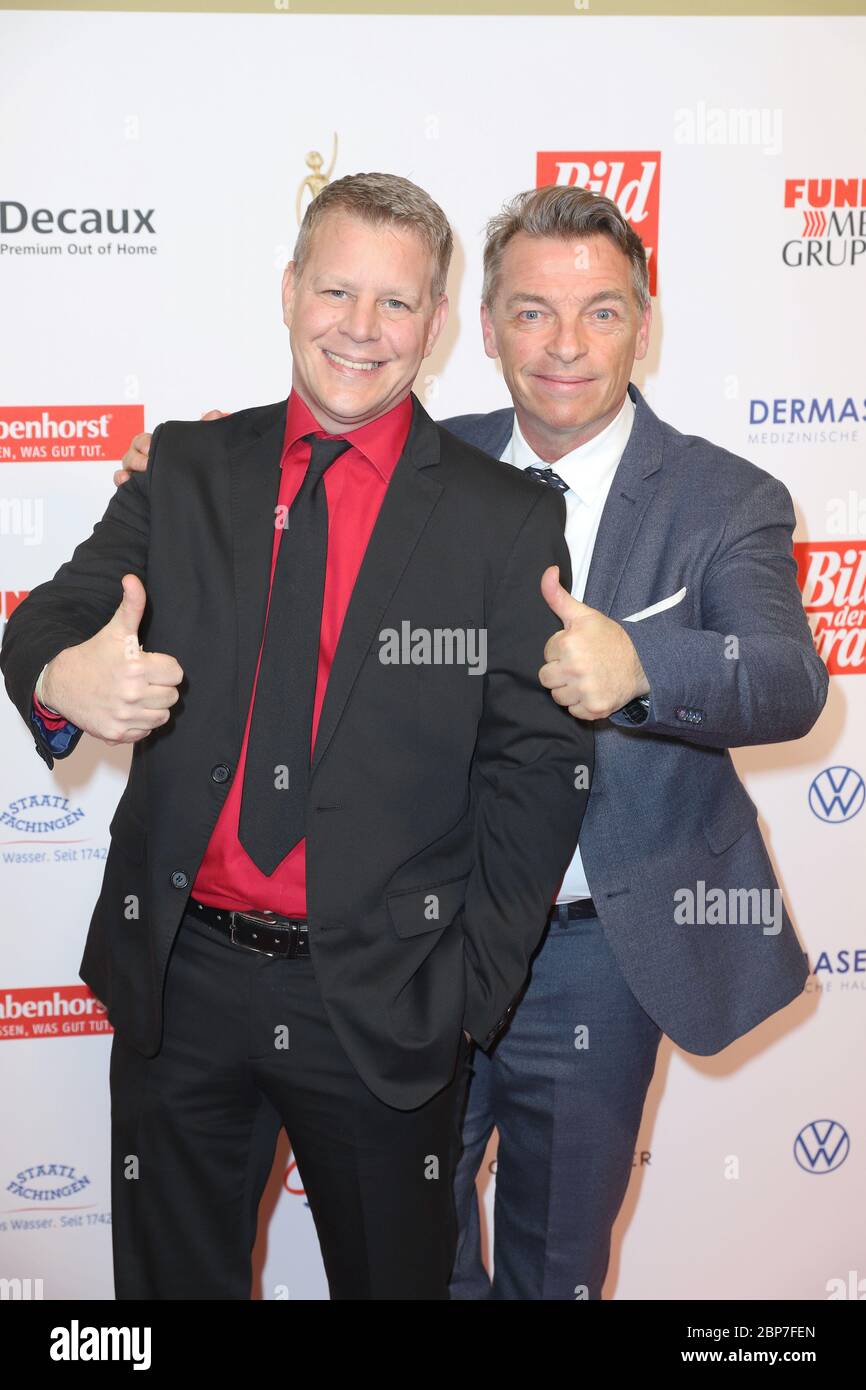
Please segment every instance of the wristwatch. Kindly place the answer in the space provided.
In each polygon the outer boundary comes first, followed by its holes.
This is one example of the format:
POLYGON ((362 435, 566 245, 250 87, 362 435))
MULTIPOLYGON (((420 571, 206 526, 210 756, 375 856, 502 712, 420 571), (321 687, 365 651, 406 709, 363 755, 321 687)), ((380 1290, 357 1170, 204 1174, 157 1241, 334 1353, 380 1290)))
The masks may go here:
POLYGON ((634 699, 624 706, 620 712, 624 714, 630 719, 632 723, 638 724, 643 723, 647 719, 650 703, 650 696, 646 695, 634 699))

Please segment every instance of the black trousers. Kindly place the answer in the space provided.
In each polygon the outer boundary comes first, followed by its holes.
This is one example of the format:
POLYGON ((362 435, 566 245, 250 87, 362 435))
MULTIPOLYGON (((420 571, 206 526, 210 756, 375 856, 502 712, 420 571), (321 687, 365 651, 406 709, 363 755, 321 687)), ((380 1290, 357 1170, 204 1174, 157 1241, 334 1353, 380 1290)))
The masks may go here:
POLYGON ((452 1181, 461 1146, 460 1126, 469 1074, 469 1046, 462 1034, 458 1063, 453 1081, 424 1105, 408 1112, 394 1109, 375 1097, 357 1075, 328 1022, 310 959, 274 959, 232 944, 219 931, 187 913, 178 932, 167 972, 163 1045, 155 1058, 145 1058, 115 1033, 111 1055, 113 1249, 116 1299, 250 1299, 258 1204, 271 1168, 280 1130, 285 1125, 314 1219, 332 1299, 445 1299, 458 1240, 452 1181))

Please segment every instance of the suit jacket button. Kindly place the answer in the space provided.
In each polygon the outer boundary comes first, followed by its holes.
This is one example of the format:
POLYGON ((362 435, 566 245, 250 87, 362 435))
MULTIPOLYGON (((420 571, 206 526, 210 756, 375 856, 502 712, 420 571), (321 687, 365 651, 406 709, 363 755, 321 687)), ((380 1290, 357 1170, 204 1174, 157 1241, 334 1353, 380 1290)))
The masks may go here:
POLYGON ((216 783, 224 783, 231 777, 231 770, 226 764, 218 764, 212 768, 211 774, 212 780, 216 783))
POLYGON ((186 872, 178 870, 171 873, 171 882, 172 886, 179 889, 186 888, 189 884, 189 877, 186 872))

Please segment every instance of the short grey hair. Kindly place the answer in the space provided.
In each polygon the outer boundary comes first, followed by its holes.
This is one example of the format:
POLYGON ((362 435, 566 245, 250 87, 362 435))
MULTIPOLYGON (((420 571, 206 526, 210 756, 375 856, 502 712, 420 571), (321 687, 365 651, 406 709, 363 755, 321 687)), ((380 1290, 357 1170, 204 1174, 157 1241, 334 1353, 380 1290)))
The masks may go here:
POLYGON ((444 295, 453 248, 453 234, 444 212, 424 190, 404 177, 385 173, 372 172, 348 175, 324 187, 309 204, 304 215, 293 253, 296 276, 302 273, 316 226, 328 212, 338 210, 363 220, 374 226, 391 225, 411 228, 427 246, 433 259, 432 296, 435 303, 444 295))
POLYGON ((577 237, 607 236, 630 259, 634 293, 642 313, 650 304, 649 281, 645 248, 640 238, 612 200, 588 190, 574 186, 547 185, 517 194, 487 224, 483 259, 484 271, 481 301, 491 310, 498 292, 503 252, 511 238, 521 232, 533 237, 551 237, 567 240, 577 237))

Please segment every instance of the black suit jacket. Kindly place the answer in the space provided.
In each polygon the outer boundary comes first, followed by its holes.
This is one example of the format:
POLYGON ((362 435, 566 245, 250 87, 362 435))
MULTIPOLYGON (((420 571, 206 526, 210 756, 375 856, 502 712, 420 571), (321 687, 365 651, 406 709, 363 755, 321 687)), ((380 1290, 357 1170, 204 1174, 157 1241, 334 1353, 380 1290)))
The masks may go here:
MULTIPOLYGON (((451 1079, 463 1026, 481 1046, 490 1046, 509 1017, 557 887, 575 847, 588 795, 575 767, 593 765, 592 731, 556 705, 537 679, 546 640, 560 625, 539 594, 543 568, 556 562, 567 588, 571 580, 562 497, 463 442, 432 421, 414 394, 411 426, 362 563, 333 662, 313 755, 306 832, 309 931, 314 968, 332 1024, 356 1069, 374 1093, 399 1109, 420 1105, 451 1079), (471 675, 464 665, 383 664, 381 632, 421 629, 486 630, 487 673, 471 675)), ((35 588, 9 620, 0 659, 10 696, 35 735, 37 751, 53 767, 51 752, 30 714, 38 671, 60 650, 89 638, 108 621, 121 599, 121 575, 134 571, 146 586, 147 604, 139 635, 145 649, 173 654, 186 673, 170 721, 133 746, 129 780, 110 825, 111 845, 79 972, 128 1042, 149 1057, 160 1049, 165 971, 190 890, 237 765, 264 623, 287 401, 206 422, 167 421, 155 429, 147 472, 134 474, 113 496, 101 521, 50 581, 35 588)))

